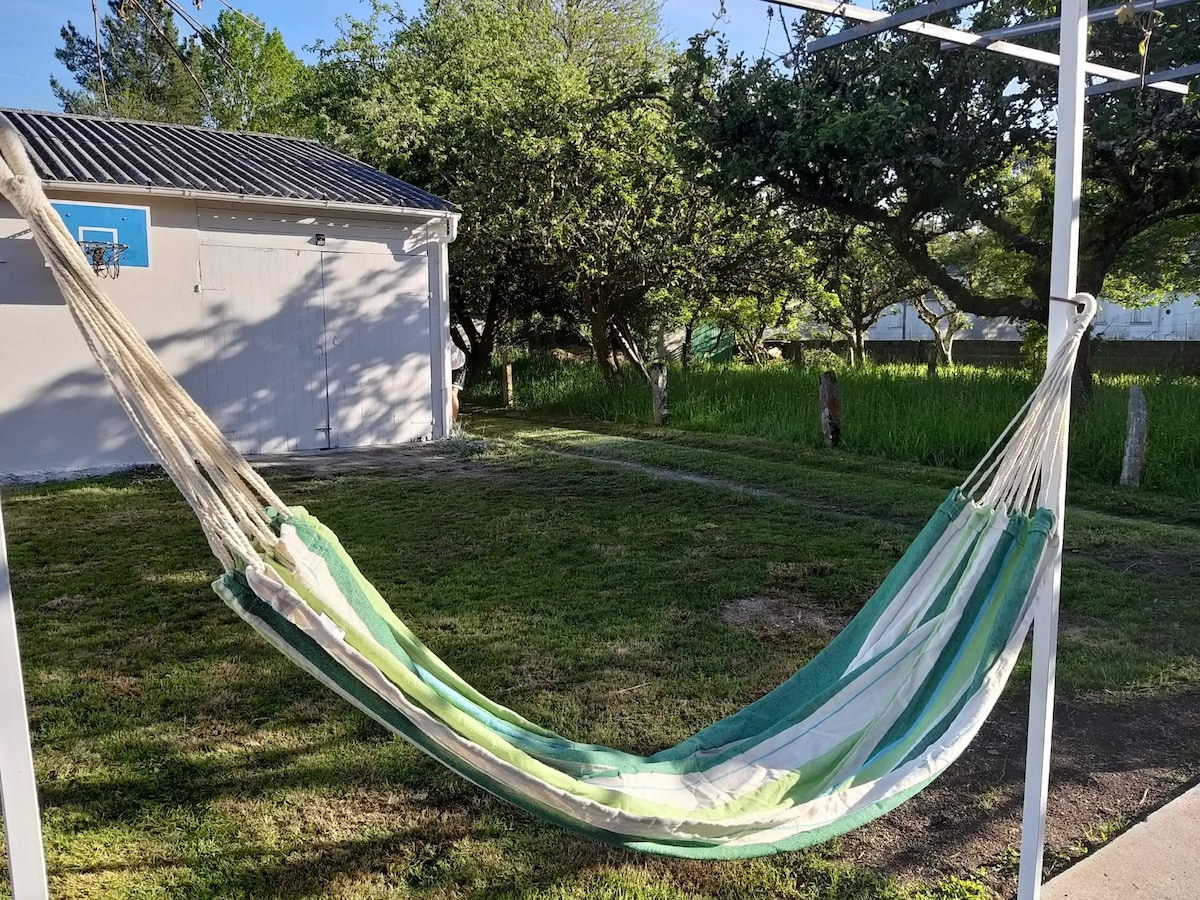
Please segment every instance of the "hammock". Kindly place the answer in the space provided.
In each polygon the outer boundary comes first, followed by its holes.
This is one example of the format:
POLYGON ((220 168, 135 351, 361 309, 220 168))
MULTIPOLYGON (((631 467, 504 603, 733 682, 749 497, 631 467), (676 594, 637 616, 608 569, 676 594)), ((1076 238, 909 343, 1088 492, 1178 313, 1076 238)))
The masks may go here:
POLYGON ((967 481, 951 493, 861 612, 818 656, 777 689, 674 747, 646 757, 569 740, 530 722, 472 688, 420 641, 388 607, 329 530, 302 508, 285 505, 171 376, 102 291, 44 192, 15 131, 0 126, 0 190, 28 221, 80 330, 142 438, 192 507, 224 572, 213 587, 232 609, 297 664, 371 716, 465 778, 538 816, 606 842, 666 855, 727 859, 796 849, 831 838, 881 815, 921 790, 964 751, 999 697, 1030 626, 1034 593, 1061 551, 1059 524, 1049 508, 1050 487, 1065 465, 1070 378, 1078 343, 1096 309, 1093 298, 1081 294, 1070 335, 1050 361, 1041 384, 967 481))

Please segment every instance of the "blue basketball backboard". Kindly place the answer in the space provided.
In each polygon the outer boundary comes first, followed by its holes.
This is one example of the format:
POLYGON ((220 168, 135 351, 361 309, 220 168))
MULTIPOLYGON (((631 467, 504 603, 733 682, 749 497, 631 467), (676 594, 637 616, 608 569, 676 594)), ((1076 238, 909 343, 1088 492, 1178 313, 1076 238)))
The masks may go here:
POLYGON ((75 202, 71 201, 53 201, 52 205, 62 218, 75 241, 99 241, 123 244, 128 247, 120 257, 120 267, 150 268, 149 227, 149 211, 148 207, 75 202))

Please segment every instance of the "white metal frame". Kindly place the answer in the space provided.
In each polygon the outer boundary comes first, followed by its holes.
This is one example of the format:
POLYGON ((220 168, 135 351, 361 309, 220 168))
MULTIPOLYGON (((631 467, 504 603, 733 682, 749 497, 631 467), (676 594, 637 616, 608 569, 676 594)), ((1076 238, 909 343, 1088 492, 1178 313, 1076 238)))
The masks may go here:
POLYGON ((17 636, 15 611, 8 566, 2 507, 0 502, 0 809, 4 822, 13 897, 22 900, 48 900, 48 893, 38 800, 17 636))
MULTIPOLYGON (((1062 61, 1060 55, 1004 41, 921 21, 904 21, 894 27, 904 31, 967 47, 982 49, 1051 66, 1059 67, 1062 61)), ((888 13, 831 0, 763 0, 770 2, 861 22, 881 23, 892 18, 888 13)), ((1138 73, 1102 65, 1084 62, 1086 74, 1113 80, 1141 79, 1138 73)), ((1187 85, 1175 82, 1165 81, 1152 85, 1156 89, 1181 94, 1189 93, 1187 85)))
MULTIPOLYGON (((1143 77, 1087 62, 1087 24, 1115 14, 1116 7, 1089 12, 1087 0, 1062 0, 1060 19, 1040 27, 1033 23, 980 36, 918 21, 910 9, 895 16, 830 0, 764 0, 784 5, 873 24, 862 33, 875 33, 892 28, 941 39, 955 45, 974 47, 1059 67, 1055 190, 1050 297, 1069 298, 1076 294, 1080 225, 1085 95, 1143 86, 1187 94, 1189 87, 1166 79, 1196 74, 1197 67, 1186 67, 1143 77), (1060 56, 1036 51, 997 38, 1050 31, 1058 26, 1060 56), (1087 75, 1109 78, 1110 82, 1087 88, 1087 75)), ((1061 553, 1034 598, 1033 655, 1018 900, 1040 900, 1051 751, 1061 577, 1061 553)), ((1071 307, 1066 303, 1049 304, 1048 359, 1065 340, 1071 307)), ((1065 452, 1048 473, 1051 503, 1060 523, 1064 520, 1067 456, 1065 452)), ((958 5, 949 0, 937 0, 916 8, 928 16, 958 5)), ((818 50, 844 42, 833 37, 808 44, 809 50, 818 50)), ((1158 6, 1177 5, 1190 0, 1159 0, 1158 6)), ((844 30, 848 40, 860 36, 851 29, 844 30)), ((1134 9, 1154 7, 1145 2, 1134 9)))
MULTIPOLYGON (((1011 39, 1058 30, 1061 26, 1062 18, 1052 18, 1007 27, 980 33, 979 37, 986 42, 1003 39, 1011 39)), ((1194 0, 1137 0, 1133 4, 1133 12, 1142 13, 1153 10, 1159 10, 1192 2, 1194 0)), ((1127 4, 1089 10, 1087 16, 1088 22, 1094 24, 1113 19, 1127 4)), ((957 49, 961 46, 947 42, 941 45, 942 50, 957 49)))

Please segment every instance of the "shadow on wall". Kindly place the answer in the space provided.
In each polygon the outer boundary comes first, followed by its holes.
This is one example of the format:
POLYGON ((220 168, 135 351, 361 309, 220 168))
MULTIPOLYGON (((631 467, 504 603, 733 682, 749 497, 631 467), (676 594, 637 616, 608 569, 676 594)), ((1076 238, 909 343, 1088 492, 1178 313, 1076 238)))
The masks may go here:
MULTIPOLYGON (((403 442, 428 437, 433 431, 428 252, 437 252, 431 244, 404 255, 212 247, 201 247, 205 276, 205 292, 164 299, 180 308, 179 318, 191 326, 150 341, 155 354, 172 361, 168 367, 241 452, 251 454, 403 442)), ((96 365, 89 362, 42 385, 34 374, 26 383, 38 385, 0 414, 0 469, 8 480, 34 480, 70 473, 98 473, 153 461, 96 365)), ((62 355, 62 341, 77 339, 56 289, 48 285, 38 294, 55 296, 55 304, 16 303, 0 296, 0 320, 19 321, 22 333, 45 347, 28 347, 37 359, 44 353, 62 355)))

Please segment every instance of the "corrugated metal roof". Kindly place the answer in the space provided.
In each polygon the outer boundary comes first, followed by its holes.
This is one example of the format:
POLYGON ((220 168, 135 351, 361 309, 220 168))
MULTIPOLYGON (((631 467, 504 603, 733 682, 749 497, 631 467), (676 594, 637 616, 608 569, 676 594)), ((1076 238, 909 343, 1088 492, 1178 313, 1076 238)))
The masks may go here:
POLYGON ((20 133, 42 178, 60 182, 213 192, 235 196, 354 204, 424 210, 457 212, 456 205, 309 139, 127 120, 0 108, 0 116, 20 133))

